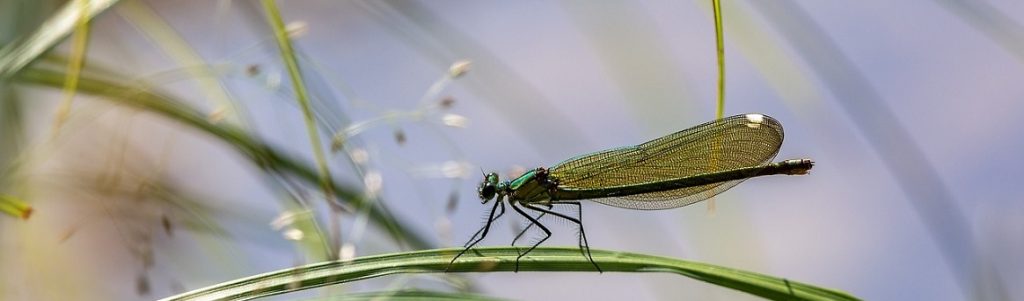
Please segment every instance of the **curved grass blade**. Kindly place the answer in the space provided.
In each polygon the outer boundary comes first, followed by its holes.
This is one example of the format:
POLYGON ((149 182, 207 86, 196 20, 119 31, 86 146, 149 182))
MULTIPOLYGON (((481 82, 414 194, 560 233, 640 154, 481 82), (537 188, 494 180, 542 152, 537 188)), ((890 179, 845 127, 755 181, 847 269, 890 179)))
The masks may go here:
MULTIPOLYGON (((549 139, 559 139, 561 145, 585 145, 584 134, 572 123, 562 123, 557 127, 546 126, 538 122, 519 122, 523 120, 567 120, 568 114, 554 109, 548 104, 552 102, 524 77, 517 76, 513 68, 503 63, 501 58, 449 20, 435 13, 426 4, 413 1, 351 1, 365 16, 375 19, 378 26, 392 33, 406 43, 419 54, 433 62, 440 68, 448 68, 451 62, 473 57, 474 65, 473 75, 460 84, 483 100, 489 100, 482 104, 493 107, 495 112, 524 137, 529 137, 529 145, 540 153, 555 153, 565 150, 551 143, 540 143, 549 139), (544 110, 532 110, 540 107, 549 108, 544 110)), ((666 81, 667 86, 678 85, 684 81, 666 81)), ((632 49, 636 52, 644 49, 632 49)), ((676 99, 671 96, 664 99, 676 99)))
POLYGON ((1013 18, 1012 14, 1005 13, 996 6, 986 1, 964 1, 942 0, 932 0, 967 23, 1006 50, 1016 56, 1018 60, 1024 61, 1024 42, 1024 27, 1013 18))
POLYGON ((115 12, 122 18, 138 30, 152 45, 156 49, 180 66, 191 66, 179 69, 197 84, 198 90, 203 96, 215 109, 210 115, 212 121, 224 121, 245 126, 247 121, 239 115, 240 111, 237 101, 228 90, 226 84, 218 75, 218 71, 213 67, 199 54, 199 50, 188 42, 171 24, 157 13, 152 6, 143 1, 127 1, 117 6, 115 12))
MULTIPOLYGON (((257 165, 269 170, 289 174, 309 183, 320 183, 320 178, 317 172, 299 160, 288 156, 247 133, 242 129, 229 125, 211 123, 205 115, 168 96, 142 88, 129 86, 112 81, 89 77, 83 72, 79 80, 78 92, 100 96, 118 103, 145 109, 177 121, 214 136, 227 143, 246 156, 257 165)), ((429 248, 431 244, 408 226, 401 223, 383 209, 383 204, 370 205, 358 189, 332 182, 332 188, 340 200, 358 208, 367 208, 368 218, 374 223, 382 227, 397 241, 407 243, 411 247, 420 249, 429 248)), ((22 82, 57 88, 63 87, 65 75, 58 71, 31 68, 24 70, 15 79, 22 82)))
POLYGON ((865 138, 903 191, 912 207, 921 218, 939 249, 966 298, 975 297, 984 292, 983 285, 974 275, 981 265, 987 265, 985 256, 979 256, 970 224, 958 205, 960 204, 916 140, 900 121, 901 117, 894 112, 880 93, 842 50, 832 37, 820 27, 806 10, 796 1, 773 1, 769 4, 762 1, 747 2, 766 18, 810 69, 832 93, 842 109, 865 138))
MULTIPOLYGON (((223 283, 163 299, 161 300, 245 300, 336 284, 361 280, 402 273, 443 273, 452 258, 462 248, 449 248, 361 257, 348 262, 330 261, 281 270, 223 283)), ((762 274, 707 264, 641 254, 600 250, 592 250, 594 260, 602 266, 605 272, 647 272, 670 273, 680 275, 774 300, 860 300, 847 293, 762 274)), ((579 256, 579 250, 575 248, 537 248, 519 263, 519 270, 543 272, 593 272, 593 267, 587 259, 579 256)), ((450 266, 450 272, 514 272, 520 249, 512 247, 477 248, 450 266)))
POLYGON ((80 19, 90 19, 119 1, 116 0, 94 0, 86 2, 84 6, 74 1, 67 2, 57 14, 50 18, 31 36, 22 42, 11 43, 0 49, 0 78, 6 78, 14 75, 45 52, 59 43, 74 30, 80 19))
POLYGON ((476 294, 442 292, 421 290, 401 290, 397 291, 371 292, 350 294, 335 296, 327 296, 323 298, 310 299, 306 301, 318 300, 345 301, 377 301, 381 300, 398 301, 430 300, 441 301, 449 300, 454 301, 464 300, 468 301, 472 300, 481 301, 500 301, 509 299, 502 299, 476 294))

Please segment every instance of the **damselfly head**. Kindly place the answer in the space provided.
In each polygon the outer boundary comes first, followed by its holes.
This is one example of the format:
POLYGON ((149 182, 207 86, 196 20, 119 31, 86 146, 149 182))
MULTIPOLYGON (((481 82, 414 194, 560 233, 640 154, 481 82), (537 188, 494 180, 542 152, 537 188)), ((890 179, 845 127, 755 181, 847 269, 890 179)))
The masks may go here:
POLYGON ((497 174, 492 172, 485 175, 483 180, 478 187, 478 193, 481 200, 481 203, 485 204, 489 201, 494 198, 497 193, 497 189, 499 178, 497 174))

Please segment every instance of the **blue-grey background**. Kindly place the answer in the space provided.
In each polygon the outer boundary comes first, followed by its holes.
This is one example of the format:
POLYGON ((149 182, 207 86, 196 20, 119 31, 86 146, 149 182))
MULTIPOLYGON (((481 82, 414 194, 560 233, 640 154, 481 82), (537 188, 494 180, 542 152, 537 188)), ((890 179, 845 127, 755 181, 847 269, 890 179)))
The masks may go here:
MULTIPOLYGON (((1017 119, 1024 111, 1024 50, 1019 29, 1024 5, 1010 0, 966 4, 938 1, 724 1, 727 75, 726 115, 758 112, 775 117, 785 125, 786 139, 778 158, 812 158, 818 163, 809 176, 754 178, 714 198, 715 210, 703 204, 663 211, 633 211, 593 204, 584 205, 584 219, 591 247, 662 255, 759 272, 846 291, 868 300, 1011 300, 1023 297, 1024 266, 1017 255, 1024 251, 1024 191, 1020 187, 1024 133, 1017 119)), ((452 107, 376 124, 346 146, 349 153, 333 153, 331 169, 340 181, 360 187, 367 178, 354 175, 349 159, 353 151, 367 155, 363 170, 380 179, 380 198, 398 217, 441 246, 459 246, 480 226, 487 209, 475 197, 481 169, 508 175, 589 152, 643 142, 715 118, 717 71, 710 1, 567 2, 373 1, 281 1, 284 19, 305 31, 295 37, 322 118, 344 125, 416 110, 428 89, 458 60, 472 61, 469 71, 424 101, 455 100, 452 107), (445 125, 444 119, 466 122, 461 127, 445 125)), ((306 262, 308 257, 270 225, 289 196, 279 180, 266 177, 219 142, 161 118, 80 96, 68 127, 54 139, 50 135, 53 112, 62 97, 58 90, 22 89, 35 100, 27 106, 31 155, 23 173, 38 212, 29 222, 2 221, 0 295, 7 299, 148 299, 306 262), (140 205, 127 198, 86 197, 73 187, 104 184, 115 173, 121 181, 158 182, 216 209, 208 221, 221 225, 223 232, 189 231, 189 215, 163 205, 140 205), (164 215, 180 230, 169 236, 161 228, 164 215), (145 295, 135 289, 142 281, 150 287, 145 295)), ((225 121, 243 124, 264 139, 312 162, 309 140, 259 4, 246 1, 147 1, 125 9, 125 2, 95 19, 88 61, 143 79, 209 113, 225 109, 186 70, 189 62, 168 50, 167 39, 137 19, 147 8, 158 15, 204 61, 192 63, 217 67, 223 90, 237 101, 225 121)), ((513 299, 662 300, 733 300, 753 297, 671 274, 489 273, 467 275, 491 295, 513 299)), ((343 239, 356 245, 356 256, 398 251, 379 230, 360 231, 359 217, 342 214, 343 239)), ((357 291, 406 286, 444 288, 427 276, 385 278, 345 287, 357 291)), ((522 222, 511 214, 498 223, 483 245, 507 245, 522 222)), ((575 230, 567 223, 552 222, 556 234, 546 245, 575 245, 575 230)), ((327 221, 315 186, 301 192, 327 221)), ((55 51, 68 53, 67 42, 55 51)))

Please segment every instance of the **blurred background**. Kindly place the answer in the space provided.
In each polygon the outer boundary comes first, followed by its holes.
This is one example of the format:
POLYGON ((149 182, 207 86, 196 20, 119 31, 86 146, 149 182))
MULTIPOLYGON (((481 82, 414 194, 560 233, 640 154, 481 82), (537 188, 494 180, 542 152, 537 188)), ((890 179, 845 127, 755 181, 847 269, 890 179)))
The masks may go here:
MULTIPOLYGON (((776 117, 785 126, 786 140, 777 159, 812 158, 818 163, 809 176, 753 178, 707 202, 673 210, 639 211, 584 204, 584 222, 591 247, 659 255, 748 270, 842 290, 868 300, 1021 300, 1024 280, 1024 191, 1018 181, 1024 172, 1024 134, 1014 118, 1024 113, 1024 3, 1013 1, 830 1, 724 1, 726 84, 725 116, 756 112, 776 117)), ((482 224, 488 209, 475 195, 482 169, 508 177, 585 153, 642 142, 715 119, 717 67, 711 1, 519 1, 506 3, 461 1, 283 1, 278 4, 293 39, 332 178, 385 208, 429 247, 461 246, 482 224)), ((136 103, 87 92, 69 93, 62 86, 13 74, 0 83, 0 195, 33 206, 29 219, 0 215, 0 300, 111 299, 154 299, 224 281, 326 259, 332 253, 345 258, 417 249, 416 243, 396 241, 358 209, 328 206, 316 183, 269 170, 245 157, 233 141, 136 103)), ((215 125, 237 128, 313 168, 316 158, 292 84, 258 1, 119 1, 91 21, 82 73, 166 96, 215 125)), ((735 300, 755 297, 674 275, 597 273, 466 273, 482 294, 511 299, 650 300, 658 299, 735 300)), ((0 0, 0 53, 5 69, 30 37, 56 25, 51 23, 68 2, 0 0)), ((389 276, 332 288, 344 292, 413 287, 453 291, 439 276, 389 276)), ((63 73, 78 51, 70 36, 20 70, 24 73, 48 67, 63 73)), ((481 245, 507 245, 525 221, 506 215, 481 245)), ((546 246, 574 246, 576 231, 569 223, 551 222, 555 234, 546 246)))

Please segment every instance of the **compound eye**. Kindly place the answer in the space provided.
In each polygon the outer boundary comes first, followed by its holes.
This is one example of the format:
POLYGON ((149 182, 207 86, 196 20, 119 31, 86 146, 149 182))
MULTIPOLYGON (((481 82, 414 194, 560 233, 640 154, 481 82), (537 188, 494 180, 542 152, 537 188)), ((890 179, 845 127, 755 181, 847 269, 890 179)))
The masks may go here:
POLYGON ((479 192, 480 195, 479 195, 481 199, 486 201, 491 199, 495 197, 496 191, 496 187, 493 185, 487 184, 482 186, 479 192))
POLYGON ((485 176, 484 184, 485 183, 493 186, 498 184, 499 179, 497 174, 495 173, 490 173, 485 176))

